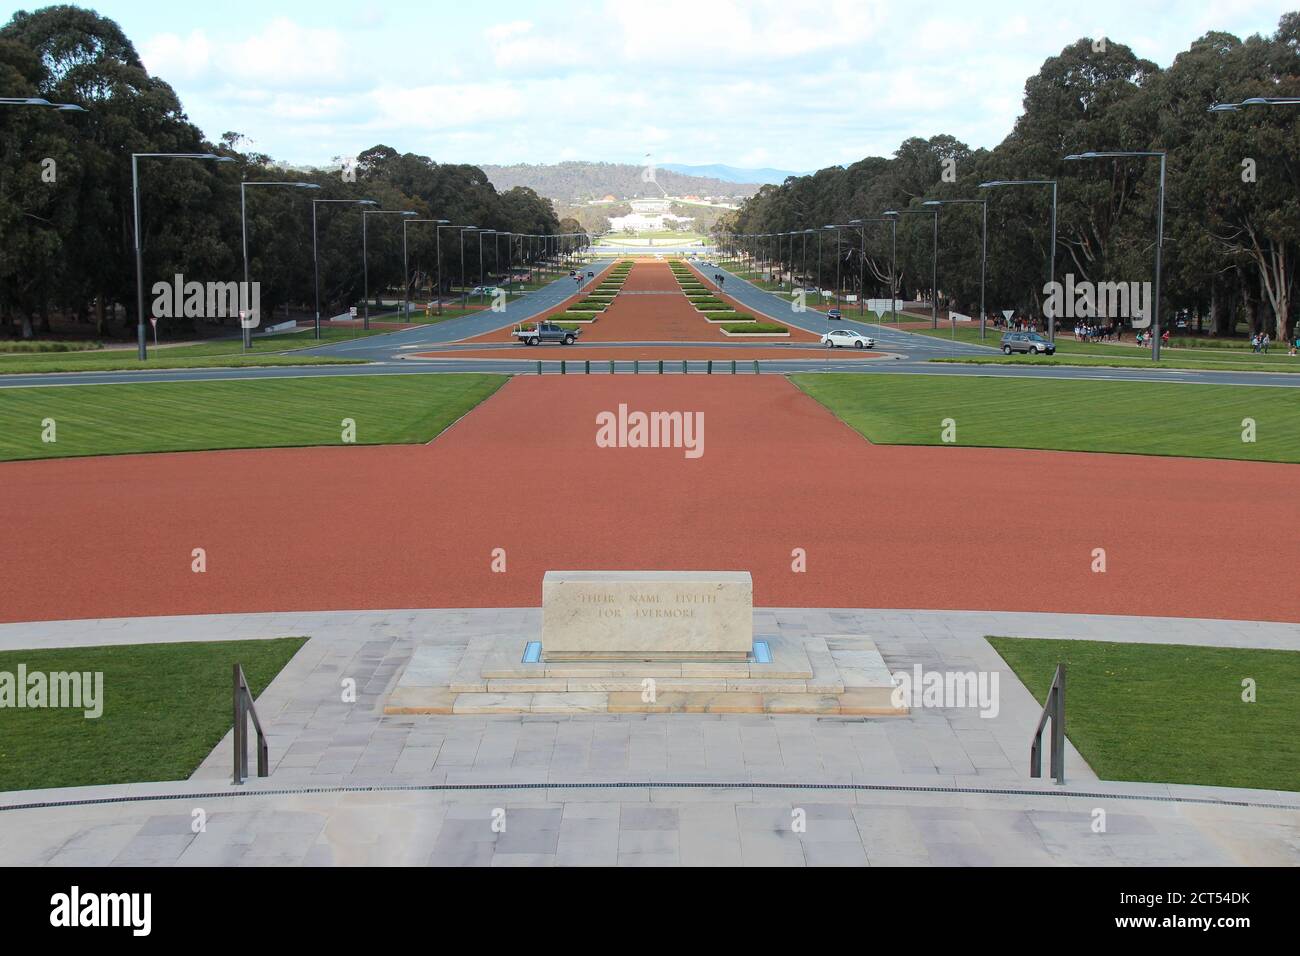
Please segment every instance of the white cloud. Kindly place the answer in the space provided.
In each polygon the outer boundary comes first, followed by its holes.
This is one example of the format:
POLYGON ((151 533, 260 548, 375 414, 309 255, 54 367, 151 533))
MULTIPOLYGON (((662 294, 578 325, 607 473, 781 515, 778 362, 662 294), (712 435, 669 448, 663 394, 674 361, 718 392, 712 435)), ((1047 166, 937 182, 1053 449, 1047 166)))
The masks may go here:
POLYGON ((141 58, 150 74, 171 81, 182 79, 188 80, 201 76, 210 69, 211 46, 205 33, 200 30, 195 30, 183 37, 169 33, 158 34, 145 42, 140 49, 141 58))
POLYGON ((1163 64, 1211 27, 1243 34, 1274 28, 1280 10, 1267 0, 1209 0, 1211 13, 1182 15, 1171 1, 1094 0, 1085 8, 1022 5, 993 0, 977 11, 958 0, 934 0, 920 7, 893 0, 685 0, 633 5, 625 0, 574 0, 562 5, 540 6, 504 1, 491 7, 411 12, 385 18, 377 3, 334 18, 322 7, 319 24, 270 13, 240 34, 217 9, 202 27, 153 34, 138 44, 149 70, 174 84, 191 118, 212 138, 231 128, 256 137, 272 156, 294 162, 322 161, 378 142, 456 162, 551 162, 566 158, 642 162, 713 162, 809 169, 892 152, 903 138, 947 132, 977 147, 997 145, 1020 113, 1024 82, 1048 58, 1081 36, 1104 34, 1163 64))

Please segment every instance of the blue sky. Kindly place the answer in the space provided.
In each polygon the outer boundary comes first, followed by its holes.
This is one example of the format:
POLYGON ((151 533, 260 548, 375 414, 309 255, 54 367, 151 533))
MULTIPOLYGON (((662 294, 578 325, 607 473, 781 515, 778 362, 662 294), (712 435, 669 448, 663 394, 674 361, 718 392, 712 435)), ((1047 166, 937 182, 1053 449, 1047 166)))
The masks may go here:
POLYGON ((308 2, 184 4, 107 0, 93 6, 125 27, 151 71, 173 84, 193 121, 211 138, 235 129, 276 159, 294 163, 328 162, 380 142, 447 162, 554 162, 569 159, 727 164, 809 170, 891 152, 906 136, 950 133, 974 146, 993 146, 1006 135, 1020 110, 1024 81, 1049 57, 1080 36, 1107 35, 1162 65, 1211 28, 1245 35, 1271 32, 1289 4, 1251 0, 1156 0, 904 2, 900 0, 689 0, 453 3, 308 2))

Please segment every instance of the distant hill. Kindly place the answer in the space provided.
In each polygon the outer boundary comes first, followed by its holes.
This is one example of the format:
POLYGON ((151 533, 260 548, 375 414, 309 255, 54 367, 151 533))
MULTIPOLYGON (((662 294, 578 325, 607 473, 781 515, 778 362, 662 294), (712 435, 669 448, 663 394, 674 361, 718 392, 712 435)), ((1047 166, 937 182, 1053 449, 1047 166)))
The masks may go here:
POLYGON ((481 165, 482 169, 497 190, 504 191, 517 186, 531 187, 542 196, 564 202, 583 202, 612 196, 616 199, 686 196, 742 198, 757 193, 758 185, 705 176, 685 174, 667 167, 655 168, 653 181, 645 180, 643 167, 627 164, 570 161, 551 165, 520 164, 505 166, 481 165))
POLYGON ((787 177, 805 175, 801 173, 770 168, 741 168, 720 164, 698 165, 674 164, 664 164, 663 168, 689 175, 705 177, 738 184, 769 184, 780 185, 787 177))

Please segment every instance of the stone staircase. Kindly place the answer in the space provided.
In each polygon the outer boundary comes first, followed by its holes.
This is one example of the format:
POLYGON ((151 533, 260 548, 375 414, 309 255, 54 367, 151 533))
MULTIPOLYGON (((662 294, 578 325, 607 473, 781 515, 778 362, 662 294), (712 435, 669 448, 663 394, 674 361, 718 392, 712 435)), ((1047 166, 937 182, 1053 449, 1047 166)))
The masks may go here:
POLYGON ((433 714, 732 713, 882 716, 907 715, 908 709, 892 703, 893 679, 873 640, 864 635, 759 636, 769 644, 771 662, 523 662, 528 639, 517 635, 478 636, 459 644, 428 644, 417 647, 385 703, 385 714, 433 714))

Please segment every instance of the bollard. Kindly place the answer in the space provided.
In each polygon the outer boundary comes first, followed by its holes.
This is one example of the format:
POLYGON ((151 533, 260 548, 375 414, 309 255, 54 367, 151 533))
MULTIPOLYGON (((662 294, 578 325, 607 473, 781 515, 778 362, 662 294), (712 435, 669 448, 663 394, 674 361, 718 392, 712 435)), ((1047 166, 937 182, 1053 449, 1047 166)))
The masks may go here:
POLYGON ((615 374, 615 360, 611 359, 609 363, 609 370, 610 374, 615 374))
POLYGON ((687 360, 682 360, 682 374, 688 374, 688 367, 687 360))
POLYGON ((737 373, 737 365, 736 360, 732 359, 731 362, 731 374, 734 375, 737 373))
POLYGON ((591 370, 590 367, 590 360, 585 360, 584 365, 584 374, 589 375, 591 370))
POLYGON ((542 371, 542 361, 538 359, 537 364, 537 374, 539 375, 543 374, 542 371))
POLYGON ((711 375, 712 371, 713 362, 710 358, 707 363, 706 370, 706 374, 711 375))
POLYGON ((566 372, 566 360, 561 359, 560 368, 560 374, 565 376, 566 372))
POLYGON ((639 359, 634 361, 634 374, 639 374, 639 359))
POLYGON ((660 359, 658 363, 658 372, 660 375, 664 374, 664 360, 660 359))
POLYGON ((760 374, 759 365, 758 360, 754 360, 754 374, 760 374))

